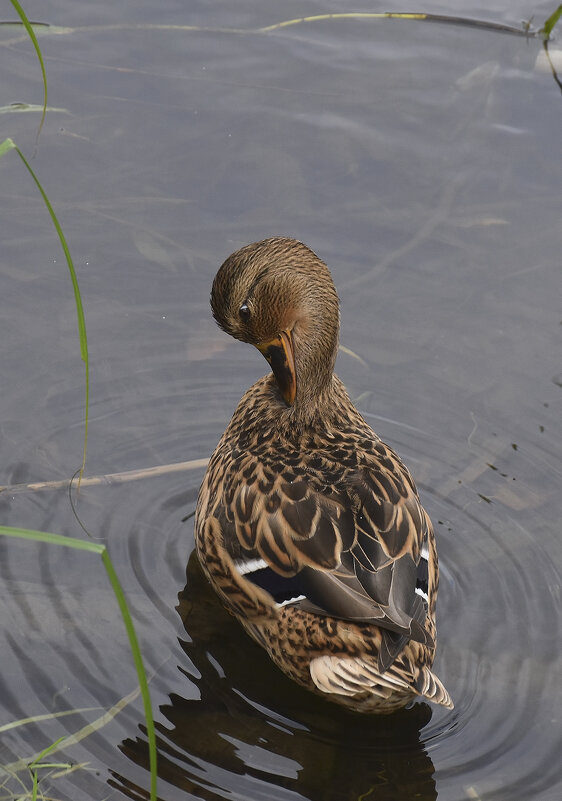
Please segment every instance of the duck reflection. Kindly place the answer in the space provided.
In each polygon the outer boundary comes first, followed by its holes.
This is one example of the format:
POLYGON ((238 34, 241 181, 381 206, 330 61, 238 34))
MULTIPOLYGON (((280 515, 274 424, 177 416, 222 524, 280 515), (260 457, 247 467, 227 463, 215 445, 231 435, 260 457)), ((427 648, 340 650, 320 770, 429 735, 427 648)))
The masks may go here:
MULTIPOLYGON (((431 708, 422 702, 384 717, 350 713, 317 697, 288 680, 223 608, 204 577, 194 553, 187 564, 187 585, 179 594, 178 610, 189 638, 182 645, 190 668, 178 667, 199 691, 199 699, 170 696, 170 703, 160 708, 171 726, 157 725, 159 777, 168 783, 164 797, 171 800, 170 784, 200 799, 219 799, 226 795, 246 799, 300 799, 340 801, 371 799, 379 801, 429 801, 437 798, 433 765, 420 740, 420 730, 431 720, 431 708)), ((121 749, 130 759, 148 769, 148 753, 146 740, 124 741, 121 749)), ((133 798, 145 798, 145 791, 119 779, 111 782, 133 798)))

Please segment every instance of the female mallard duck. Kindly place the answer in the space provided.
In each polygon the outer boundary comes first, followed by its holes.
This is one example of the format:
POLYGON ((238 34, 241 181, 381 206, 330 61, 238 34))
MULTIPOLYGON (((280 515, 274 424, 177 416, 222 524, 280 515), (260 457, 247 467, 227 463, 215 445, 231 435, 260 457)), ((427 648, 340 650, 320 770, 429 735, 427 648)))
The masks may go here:
POLYGON ((434 533, 409 472, 392 449, 383 443, 355 409, 341 381, 333 373, 339 334, 339 300, 327 266, 299 241, 278 237, 248 245, 230 256, 218 271, 212 287, 211 306, 218 325, 235 338, 257 346, 274 371, 257 382, 244 394, 210 461, 197 501, 196 542, 201 565, 225 606, 291 679, 333 701, 362 712, 391 712, 418 696, 450 708, 454 706, 447 691, 431 670, 436 644, 435 612, 438 583, 438 567, 434 533))

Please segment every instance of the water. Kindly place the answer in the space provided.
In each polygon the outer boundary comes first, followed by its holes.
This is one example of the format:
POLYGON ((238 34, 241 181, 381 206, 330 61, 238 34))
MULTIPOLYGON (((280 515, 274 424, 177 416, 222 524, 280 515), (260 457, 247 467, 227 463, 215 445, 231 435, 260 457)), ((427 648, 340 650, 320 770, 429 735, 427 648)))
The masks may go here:
MULTIPOLYGON (((439 644, 435 668, 456 701, 453 713, 420 704, 390 718, 362 718, 327 705, 289 683, 216 603, 193 561, 193 520, 181 521, 193 509, 202 467, 120 484, 84 486, 76 508, 91 536, 107 544, 129 600, 150 678, 159 748, 159 792, 161 799, 402 799, 554 801, 562 792, 561 660, 561 420, 560 123, 562 96, 550 73, 535 68, 541 42, 475 28, 403 21, 318 21, 265 34, 231 33, 216 28, 256 28, 302 15, 356 9, 350 5, 319 3, 195 5, 187 11, 173 4, 62 3, 27 6, 30 17, 73 29, 41 40, 49 78, 49 112, 33 164, 61 218, 74 257, 85 307, 91 354, 91 415, 87 475, 96 476, 208 457, 244 389, 266 370, 260 355, 220 333, 209 316, 208 293, 217 266, 238 246, 275 233, 300 237, 329 263, 342 301, 342 346, 337 369, 366 418, 409 464, 436 527, 442 570, 438 612, 439 644), (154 29, 155 24, 201 26, 205 31, 154 29)), ((111 721, 55 756, 81 766, 66 776, 43 775, 42 790, 58 799, 144 798, 149 784, 143 714, 123 625, 101 564, 91 555, 1 539, 0 724, 74 709, 72 714, 0 732, 0 765, 26 760, 62 735, 74 734, 126 699, 111 721)), ((1 159, 3 232, 0 373, 2 377, 1 486, 67 479, 80 464, 83 432, 83 380, 70 282, 47 212, 14 153, 1 159)), ((65 490, 0 492, 0 523, 83 537, 65 490)), ((3 103, 40 101, 39 73, 29 44, 0 28, 3 103)), ((530 14, 540 26, 553 6, 497 3, 486 6, 427 3, 424 10, 515 24, 530 14)), ((3 132, 32 154, 38 114, 3 114, 3 132)), ((19 763, 18 778, 29 789, 29 772, 19 763)), ((5 787, 24 792, 13 776, 5 787)))

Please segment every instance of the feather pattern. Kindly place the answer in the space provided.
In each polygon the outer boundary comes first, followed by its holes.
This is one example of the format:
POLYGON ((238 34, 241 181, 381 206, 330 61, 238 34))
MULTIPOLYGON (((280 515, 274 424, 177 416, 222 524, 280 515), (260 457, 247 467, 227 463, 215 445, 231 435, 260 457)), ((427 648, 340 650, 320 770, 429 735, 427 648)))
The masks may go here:
POLYGON ((255 383, 242 398, 211 459, 199 495, 196 519, 196 544, 203 568, 224 603, 285 673, 304 686, 350 708, 368 712, 390 712, 418 695, 451 708, 451 698, 431 669, 436 644, 435 611, 438 583, 438 568, 433 528, 409 473, 397 454, 374 433, 353 405, 341 381, 333 373, 339 323, 338 302, 328 269, 308 248, 292 239, 277 238, 250 245, 229 257, 214 279, 212 309, 219 325, 236 338, 255 344, 272 364, 274 372, 255 383))

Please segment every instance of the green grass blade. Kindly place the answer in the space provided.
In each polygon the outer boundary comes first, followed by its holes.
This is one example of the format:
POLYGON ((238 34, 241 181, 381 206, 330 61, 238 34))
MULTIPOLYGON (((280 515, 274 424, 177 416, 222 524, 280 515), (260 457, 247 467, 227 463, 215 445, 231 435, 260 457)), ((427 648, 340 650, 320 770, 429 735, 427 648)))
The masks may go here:
POLYGON ((62 736, 41 751, 33 761, 27 766, 32 770, 39 766, 42 759, 56 749, 60 742, 62 742, 66 737, 62 736))
POLYGON ((99 543, 93 542, 51 533, 10 527, 0 526, 0 536, 4 536, 46 543, 94 553, 100 555, 106 550, 106 546, 99 543))
POLYGON ((559 5, 558 7, 545 22, 544 27, 540 30, 540 34, 542 34, 547 41, 550 37, 550 34, 562 15, 562 5, 559 5))
POLYGON ((89 366, 88 347, 84 312, 77 277, 67 242, 57 217, 46 193, 32 168, 20 149, 9 137, 0 144, 0 157, 11 149, 15 149, 37 187, 48 211, 60 241, 66 260, 70 274, 74 292, 80 342, 81 356, 85 366, 85 427, 83 457, 80 472, 80 478, 84 472, 86 457, 88 434, 89 410, 89 366))
POLYGON ((133 623, 121 585, 108 553, 106 546, 101 544, 46 532, 0 526, 0 536, 5 536, 62 546, 94 553, 101 555, 103 563, 120 609, 129 640, 130 647, 138 677, 145 715, 149 748, 149 760, 151 776, 151 784, 150 797, 151 801, 157 801, 157 765, 156 742, 149 689, 141 653, 133 623))
POLYGON ((16 147, 15 143, 9 138, 0 143, 0 157, 4 156, 3 155, 16 147))
POLYGON ((43 110, 38 130, 36 140, 38 140, 46 116, 47 106, 47 82, 46 71, 41 51, 34 31, 23 9, 18 0, 10 0, 13 6, 21 20, 32 42, 40 65, 43 81, 44 93, 43 110))
POLYGON ((151 801, 157 799, 157 764, 156 743, 149 690, 141 654, 136 635, 123 591, 106 549, 101 556, 117 599, 129 638, 130 645, 138 675, 141 694, 143 699, 147 730, 149 750, 149 760, 151 776, 151 801))
POLYGON ((87 363, 88 359, 88 354, 86 330, 83 308, 76 274, 68 246, 60 224, 48 197, 35 173, 19 147, 12 142, 12 144, 30 174, 40 193, 51 218, 62 246, 70 273, 74 291, 76 304, 80 339, 81 355, 83 360, 87 363))

